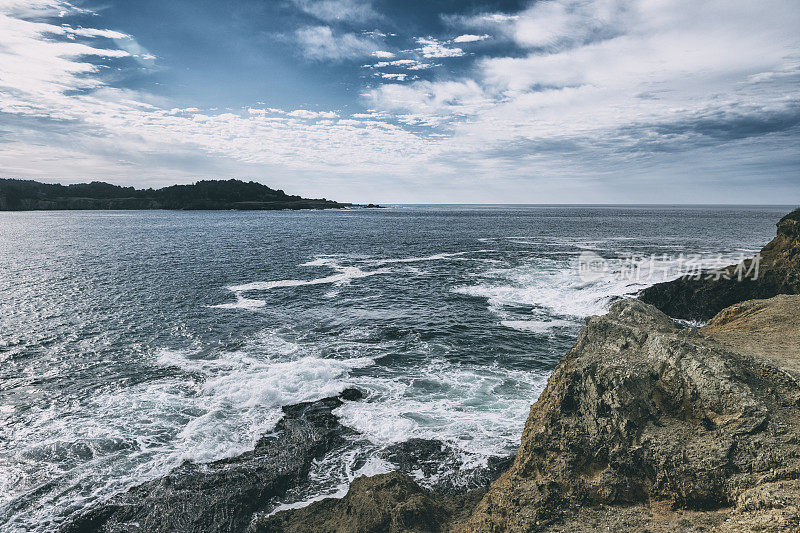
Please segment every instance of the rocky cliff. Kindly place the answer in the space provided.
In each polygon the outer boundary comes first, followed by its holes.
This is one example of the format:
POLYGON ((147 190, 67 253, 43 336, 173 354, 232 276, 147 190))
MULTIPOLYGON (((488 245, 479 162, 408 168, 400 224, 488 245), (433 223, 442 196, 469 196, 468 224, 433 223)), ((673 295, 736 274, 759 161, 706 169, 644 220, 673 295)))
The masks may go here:
POLYGON ((785 337, 787 313, 796 327, 800 322, 800 297, 794 295, 745 305, 756 312, 728 311, 699 331, 677 329, 667 316, 650 306, 632 299, 616 303, 606 316, 589 318, 574 347, 559 364, 541 397, 532 407, 515 463, 492 487, 461 531, 528 531, 532 529, 581 531, 594 529, 593 523, 624 525, 629 529, 672 530, 675 511, 687 511, 681 518, 681 530, 718 529, 736 531, 755 530, 763 526, 778 532, 800 525, 800 375, 792 370, 800 357, 798 336, 785 337), (756 332, 778 358, 763 357, 762 344, 740 334, 745 331, 756 332))
MULTIPOLYGON (((655 306, 670 316, 677 318, 702 321, 709 319, 726 307, 745 300, 769 298, 778 294, 800 294, 800 208, 780 219, 777 225, 777 236, 761 250, 757 279, 752 279, 752 275, 740 280, 734 264, 722 270, 720 276, 712 274, 709 280, 705 274, 699 279, 684 277, 672 281, 657 284, 642 291, 640 299, 655 306)), ((752 258, 743 264, 745 273, 754 266, 752 258)))
POLYGON ((529 415, 515 462, 484 494, 474 493, 455 501, 424 490, 400 474, 357 479, 344 500, 324 500, 305 509, 283 512, 253 524, 255 532, 462 531, 590 531, 619 529, 623 531, 792 531, 800 528, 800 320, 800 296, 781 296, 770 300, 746 303, 725 311, 700 330, 678 329, 666 315, 641 301, 625 300, 614 304, 607 315, 589 318, 572 350, 561 361, 529 415))

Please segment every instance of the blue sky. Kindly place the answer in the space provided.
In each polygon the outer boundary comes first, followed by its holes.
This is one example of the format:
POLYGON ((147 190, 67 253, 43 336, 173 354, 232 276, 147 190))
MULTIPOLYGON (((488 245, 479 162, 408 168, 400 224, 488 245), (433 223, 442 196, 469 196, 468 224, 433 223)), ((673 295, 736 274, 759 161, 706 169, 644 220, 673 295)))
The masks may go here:
POLYGON ((0 175, 71 183, 96 179, 129 185, 156 186, 216 177, 253 179, 295 193, 361 202, 534 203, 800 203, 800 4, 795 0, 727 1, 651 0, 443 1, 356 0, 122 1, 0 0, 0 175))

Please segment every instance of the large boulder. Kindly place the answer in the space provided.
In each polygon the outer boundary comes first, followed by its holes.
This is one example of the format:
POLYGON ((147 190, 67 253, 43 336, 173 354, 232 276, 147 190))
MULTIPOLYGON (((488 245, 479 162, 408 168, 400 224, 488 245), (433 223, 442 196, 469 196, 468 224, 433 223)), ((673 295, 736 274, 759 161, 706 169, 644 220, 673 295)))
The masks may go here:
POLYGON ((251 529, 252 533, 438 533, 447 530, 449 523, 474 506, 477 493, 459 497, 448 497, 423 489, 407 476, 398 471, 371 477, 362 476, 353 481, 346 496, 341 499, 328 498, 303 509, 287 511, 256 521, 251 529))
MULTIPOLYGON (((592 531, 601 526, 657 530, 668 523, 654 515, 653 506, 688 513, 680 518, 686 531, 730 524, 771 523, 775 531, 800 525, 800 493, 792 491, 800 478, 800 386, 797 374, 744 350, 724 332, 678 329, 661 311, 634 299, 616 302, 607 315, 589 318, 574 347, 559 364, 538 401, 532 407, 514 465, 494 483, 469 520, 457 526, 459 531, 521 531, 544 530, 592 531), (766 503, 772 493, 781 495, 782 500, 766 503)), ((773 335, 772 342, 786 352, 800 349, 773 335)), ((794 296, 795 318, 800 312, 800 297, 794 296)), ((740 318, 739 328, 749 328, 747 319, 740 318)), ((761 313, 769 313, 769 302, 761 313)))

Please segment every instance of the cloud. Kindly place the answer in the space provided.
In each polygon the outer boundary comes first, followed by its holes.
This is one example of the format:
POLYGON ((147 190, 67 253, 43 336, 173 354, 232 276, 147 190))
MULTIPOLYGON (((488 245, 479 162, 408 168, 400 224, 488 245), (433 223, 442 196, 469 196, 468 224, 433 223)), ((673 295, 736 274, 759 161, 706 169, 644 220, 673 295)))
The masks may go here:
POLYGON ((330 111, 323 111, 321 112, 301 109, 292 111, 286 113, 287 116, 297 118, 310 120, 313 119, 331 119, 339 117, 338 113, 330 111))
POLYGON ((387 58, 391 58, 395 57, 395 54, 391 52, 379 50, 375 50, 372 54, 374 57, 386 59, 387 58))
POLYGON ((482 41, 491 38, 491 36, 487 34, 480 35, 468 34, 463 34, 453 39, 453 43, 468 43, 482 41))
POLYGON ((370 1, 366 0, 291 0, 298 8, 322 21, 329 23, 346 21, 347 22, 366 22, 380 19, 381 17, 374 9, 370 1))
POLYGON ((464 28, 485 29, 494 29, 507 27, 509 23, 513 22, 519 19, 519 15, 502 13, 481 13, 476 15, 467 15, 449 14, 442 17, 445 22, 450 25, 464 28))
POLYGON ((449 48, 439 41, 432 38, 417 38, 416 41, 422 47, 417 49, 425 58, 444 58, 459 57, 464 55, 464 51, 460 48, 455 47, 449 48))
POLYGON ((186 102, 160 100, 149 93, 108 86, 102 67, 132 62, 134 38, 112 28, 69 25, 74 8, 55 0, 0 3, 0 115, 3 125, 0 165, 6 175, 54 178, 159 175, 166 181, 201 171, 238 176, 270 170, 282 176, 370 176, 384 184, 404 183, 412 190, 468 190, 454 185, 473 178, 477 193, 509 187, 508 197, 493 196, 493 200, 517 200, 522 186, 538 192, 537 201, 670 201, 691 199, 687 193, 715 180, 759 192, 748 179, 763 180, 780 200, 799 185, 797 149, 800 128, 800 13, 793 0, 672 2, 641 0, 582 2, 555 0, 537 3, 515 15, 486 14, 460 22, 484 25, 471 36, 487 30, 509 43, 508 55, 478 57, 468 71, 440 72, 435 79, 415 80, 410 72, 433 66, 422 57, 446 58, 465 54, 451 42, 424 37, 406 58, 380 57, 380 37, 337 31, 328 26, 303 27, 296 35, 306 56, 319 61, 373 58, 363 99, 367 112, 351 114, 330 109, 278 109, 267 102, 225 113, 188 107, 186 102))
POLYGON ((414 59, 398 59, 400 60, 382 61, 372 64, 363 65, 364 68, 374 68, 378 69, 382 68, 393 67, 402 68, 408 70, 423 70, 435 67, 436 66, 441 66, 431 63, 424 63, 414 59))
POLYGON ((128 37, 121 33, 83 28, 73 28, 67 25, 31 21, 21 17, 35 13, 43 17, 55 17, 60 11, 70 8, 68 3, 55 1, 47 2, 43 1, 30 6, 22 2, 11 2, 0 9, 0 63, 2 70, 0 77, 0 112, 20 113, 33 115, 46 114, 55 109, 57 114, 65 92, 90 90, 100 88, 103 84, 96 75, 101 71, 96 61, 89 61, 90 58, 103 59, 123 58, 131 56, 128 52, 114 48, 101 47, 72 39, 60 40, 56 37, 107 37, 111 35, 128 37))
MULTIPOLYGON (((537 49, 525 56, 480 59, 474 80, 463 79, 462 86, 478 87, 495 105, 475 107, 470 128, 482 130, 484 121, 499 126, 488 128, 495 143, 519 136, 543 136, 606 130, 643 123, 679 121, 712 107, 734 108, 756 101, 782 110, 800 96, 788 79, 800 75, 800 39, 788 30, 800 17, 789 1, 772 0, 768 9, 757 9, 745 3, 711 2, 700 5, 687 1, 667 5, 642 1, 588 3, 552 0, 537 3, 511 20, 508 30, 520 47, 537 49), (657 100, 641 98, 646 94, 658 94, 657 100), (556 42, 567 46, 547 49, 556 42), (594 21, 587 25, 587 16, 594 21)), ((379 109, 407 108, 417 114, 428 107, 430 95, 453 87, 453 81, 432 84, 420 82, 407 87, 401 98, 378 89, 370 93, 371 105, 379 109)), ((438 119, 447 116, 448 99, 442 99, 443 106, 432 110, 438 119)), ((453 104, 453 124, 466 112, 458 101, 453 104)))
POLYGON ((422 81, 416 82, 409 86, 385 85, 370 92, 368 96, 370 103, 375 104, 380 110, 396 114, 406 123, 421 124, 436 126, 450 123, 476 114, 482 109, 492 106, 492 100, 476 82, 471 80, 459 81, 440 82, 422 81))
MULTIPOLYGON (((717 158, 728 157, 742 167, 748 157, 768 165, 767 151, 775 161, 787 159, 780 152, 800 136, 800 36, 792 30, 800 24, 800 12, 789 0, 769 0, 766 5, 717 1, 698 3, 685 0, 666 4, 642 0, 585 2, 553 1, 538 2, 516 16, 503 18, 504 32, 524 54, 479 59, 475 70, 455 80, 413 82, 404 86, 388 85, 370 90, 366 100, 373 109, 394 114, 409 124, 427 124, 450 132, 449 138, 437 146, 435 161, 510 175, 531 172, 552 176, 654 172, 653 165, 690 172, 691 165, 681 163, 679 157, 697 164, 697 154, 716 146, 717 158)), ((494 24, 500 19, 481 16, 469 23, 494 24)), ((734 163, 719 163, 714 172, 734 163)))
MULTIPOLYGON (((3 149, 0 153, 0 166, 6 175, 39 177, 72 175, 87 176, 110 175, 152 173, 168 176, 189 172, 203 161, 206 168, 243 168, 256 165, 304 170, 373 168, 404 164, 425 152, 422 139, 379 115, 338 121, 339 113, 329 110, 247 108, 241 113, 214 113, 196 108, 167 105, 145 92, 112 87, 103 82, 97 58, 125 59, 131 54, 110 44, 53 39, 79 29, 83 40, 110 39, 112 30, 71 27, 19 18, 19 13, 58 17, 60 11, 70 9, 66 3, 53 1, 47 11, 38 0, 23 10, 0 6, 0 64, 4 65, 0 81, 0 119, 4 125, 3 149)), ((335 36, 324 30, 312 33, 321 36, 322 51, 310 53, 315 57, 343 58, 355 52, 368 54, 376 48, 351 35, 335 36)), ((62 15, 67 20, 74 10, 62 15)))
POLYGON ((399 81, 406 81, 408 74, 404 73, 376 73, 376 75, 384 79, 387 79, 399 81))
POLYGON ((636 4, 626 0, 598 0, 591 2, 579 0, 548 0, 535 3, 515 20, 513 26, 513 37, 520 46, 531 47, 566 46, 618 36, 624 32, 631 21, 629 8, 636 4))
POLYGON ((362 57, 370 55, 377 51, 377 44, 372 40, 350 33, 335 34, 329 26, 317 26, 315 27, 308 27, 297 30, 295 35, 305 57, 314 60, 327 60, 340 61, 362 57))

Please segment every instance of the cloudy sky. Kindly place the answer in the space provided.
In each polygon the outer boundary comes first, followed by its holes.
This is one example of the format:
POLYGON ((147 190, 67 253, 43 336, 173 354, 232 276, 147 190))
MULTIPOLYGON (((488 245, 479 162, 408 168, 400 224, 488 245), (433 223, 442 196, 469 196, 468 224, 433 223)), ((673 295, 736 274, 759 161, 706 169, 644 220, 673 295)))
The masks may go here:
POLYGON ((796 0, 482 0, 73 0, 0 0, 0 176, 66 182, 101 180, 136 186, 156 186, 213 177, 247 177, 294 193, 353 201, 445 203, 800 203, 800 3, 796 0))

